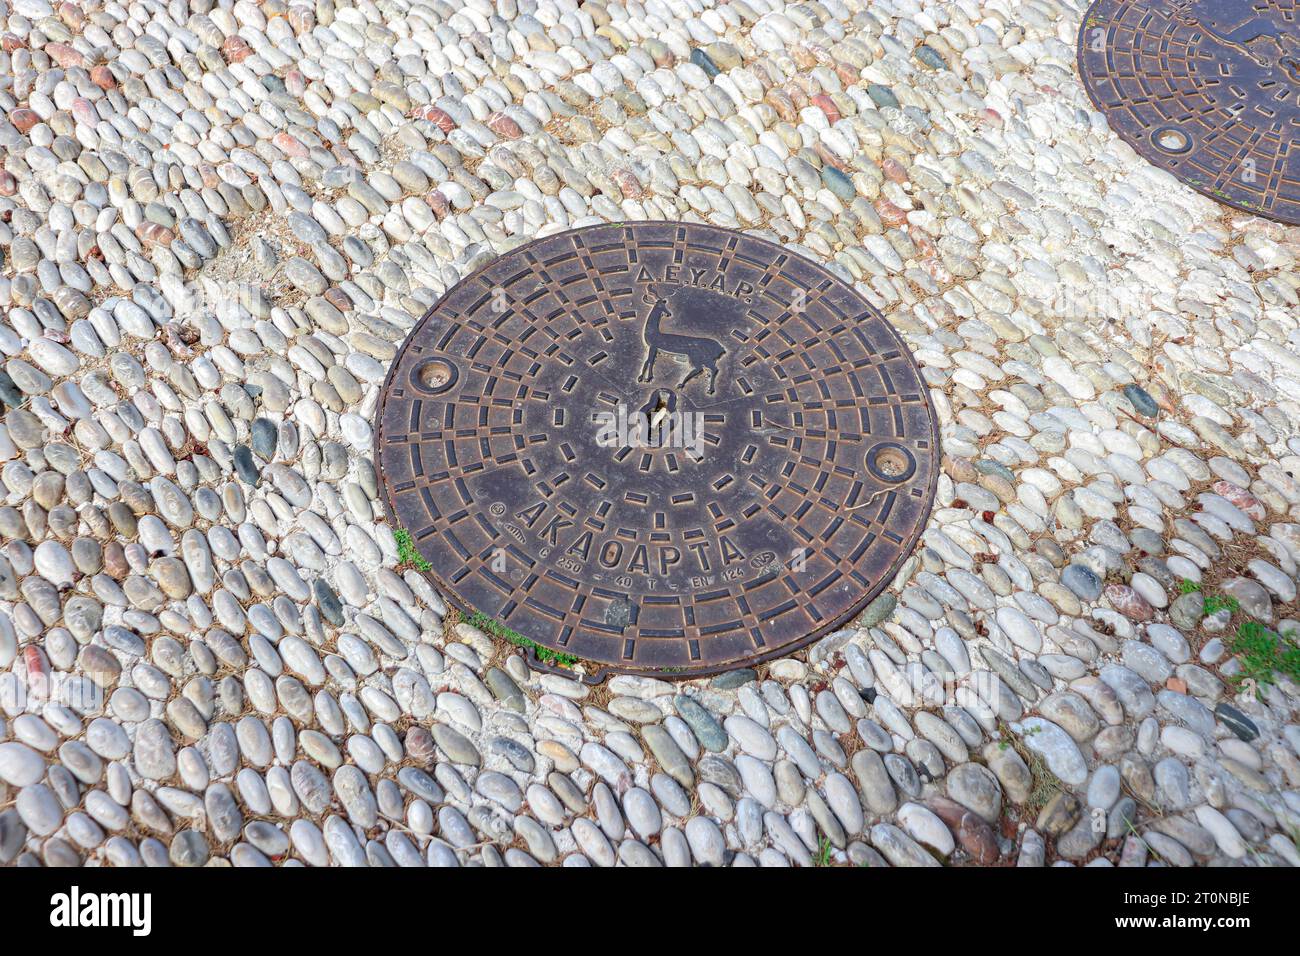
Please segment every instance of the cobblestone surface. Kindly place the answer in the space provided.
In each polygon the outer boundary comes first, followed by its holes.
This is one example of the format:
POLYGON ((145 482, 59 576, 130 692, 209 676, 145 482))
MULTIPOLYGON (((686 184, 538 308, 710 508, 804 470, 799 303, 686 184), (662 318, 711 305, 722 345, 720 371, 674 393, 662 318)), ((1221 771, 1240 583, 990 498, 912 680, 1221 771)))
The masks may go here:
POLYGON ((1219 206, 1140 161, 1090 108, 1073 65, 1080 7, 1060 2, 555 2, 63 2, 0 0, 0 404, 0 862, 23 865, 569 865, 1300 864, 1300 654, 1294 642, 1300 526, 1299 232, 1219 206), (759 670, 678 684, 619 676, 598 687, 529 668, 516 649, 460 621, 400 552, 379 507, 370 440, 380 383, 407 330, 459 277, 525 240, 581 225, 627 219, 686 219, 753 231, 825 264, 871 299, 913 347, 939 413, 944 455, 936 509, 915 556, 854 626, 759 670))

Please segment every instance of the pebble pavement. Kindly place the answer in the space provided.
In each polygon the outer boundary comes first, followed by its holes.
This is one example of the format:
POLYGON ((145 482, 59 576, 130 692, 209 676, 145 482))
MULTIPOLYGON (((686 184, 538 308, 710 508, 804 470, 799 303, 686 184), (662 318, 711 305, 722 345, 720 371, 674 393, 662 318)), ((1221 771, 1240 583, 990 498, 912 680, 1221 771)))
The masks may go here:
POLYGON ((1300 232, 1221 207, 1139 160, 1090 108, 1073 65, 1081 5, 1063 0, 718 0, 359 0, 0 1, 0 861, 21 865, 1100 865, 1300 865, 1300 663, 1273 634, 1295 625, 1300 534, 1300 232), (517 651, 447 617, 447 605, 399 555, 376 496, 371 423, 386 366, 417 317, 461 276, 526 239, 596 222, 641 218, 704 221, 778 239, 853 281, 907 337, 933 390, 946 453, 935 510, 920 550, 862 619, 795 659, 686 684, 619 676, 598 687, 531 670, 517 651))

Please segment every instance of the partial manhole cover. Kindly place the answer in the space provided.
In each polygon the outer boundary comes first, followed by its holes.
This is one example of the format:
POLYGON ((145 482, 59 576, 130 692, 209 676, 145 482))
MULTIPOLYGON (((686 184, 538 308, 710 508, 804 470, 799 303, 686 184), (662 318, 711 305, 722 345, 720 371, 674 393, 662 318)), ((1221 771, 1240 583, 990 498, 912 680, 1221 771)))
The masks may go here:
POLYGON ((1099 0, 1088 9, 1079 36, 1079 69, 1091 100, 1106 116, 1112 129, 1146 159, 1203 193, 1225 204, 1287 223, 1300 224, 1300 7, 1294 0, 1099 0))
POLYGON ((687 676, 726 670, 788 653, 852 619, 888 583, 917 540, 931 507, 939 453, 934 416, 917 367, 898 335, 860 295, 819 266, 768 242, 712 226, 650 222, 586 228, 537 240, 493 262, 451 289, 412 331, 389 372, 380 407, 375 453, 391 521, 408 531, 438 584, 461 606, 475 608, 538 645, 617 671, 687 676))

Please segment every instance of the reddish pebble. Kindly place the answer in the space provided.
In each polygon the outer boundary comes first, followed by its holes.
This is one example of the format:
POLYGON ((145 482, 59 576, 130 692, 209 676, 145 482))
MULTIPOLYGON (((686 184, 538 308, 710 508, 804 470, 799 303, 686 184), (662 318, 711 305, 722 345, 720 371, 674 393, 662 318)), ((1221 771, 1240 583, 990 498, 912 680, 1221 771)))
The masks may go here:
POLYGON ((629 169, 619 167, 611 172, 611 177, 619 187, 624 198, 633 199, 639 199, 645 194, 642 185, 637 178, 629 169))
POLYGON ((509 140, 515 140, 523 137, 523 131, 515 120, 500 111, 491 113, 485 120, 484 124, 495 133, 509 140))
POLYGON ((56 7, 59 17, 65 25, 74 28, 79 28, 84 25, 86 17, 85 12, 81 9, 79 5, 65 0, 56 7))
POLYGON ((103 550, 103 566, 106 573, 115 580, 120 581, 124 579, 130 570, 122 545, 116 541, 108 541, 103 550))
POLYGON ((824 164, 831 166, 843 173, 847 178, 851 178, 855 170, 839 157, 834 154, 821 142, 816 142, 813 147, 813 151, 824 164))
POLYGON ((768 91, 764 100, 777 114, 780 119, 789 122, 797 121, 797 110, 790 94, 780 89, 773 89, 768 91))
POLYGON ((852 86, 858 83, 861 78, 857 69, 849 64, 839 60, 833 60, 833 68, 840 81, 846 85, 852 86))
POLYGON ((241 37, 234 35, 225 39, 221 45, 220 51, 228 63, 238 63, 252 55, 253 51, 247 42, 241 37))
POLYGON ((1155 614, 1151 605, 1130 586, 1119 584, 1108 584, 1104 590, 1105 596, 1114 608, 1126 617, 1134 621, 1143 622, 1151 620, 1155 614))
POLYGON ((444 218, 450 211, 450 203, 447 197, 439 190, 435 189, 426 196, 426 201, 438 219, 444 218))
POLYGON ((921 230, 914 227, 909 227, 907 233, 917 247, 917 251, 921 257, 932 257, 937 256, 937 246, 931 237, 921 230))
POLYGON ((906 222, 907 215, 905 211, 882 196, 876 200, 873 205, 883 224, 891 226, 898 226, 906 222))
POLYGON ((1266 510, 1263 504, 1252 494, 1234 483, 1225 480, 1221 480, 1214 483, 1213 490, 1255 520, 1263 520, 1266 516, 1266 510))
POLYGON ((25 135, 33 128, 41 122, 39 115, 32 109, 21 107, 13 110, 9 116, 11 122, 19 132, 25 135))
POLYGON ((336 286, 332 286, 323 293, 323 298, 342 312, 350 312, 353 308, 353 304, 351 300, 343 290, 336 286))
POLYGON ((117 82, 111 71, 107 65, 100 64, 92 68, 90 72, 90 76, 91 80, 95 85, 104 90, 111 90, 117 88, 117 82))
POLYGON ((937 256, 928 256, 918 261, 920 268, 937 283, 944 284, 953 281, 953 275, 937 256))
POLYGON ((309 156, 309 151, 304 144, 291 134, 282 131, 276 134, 272 139, 273 144, 290 157, 301 158, 309 156))
POLYGON ((456 124, 449 114, 437 107, 429 105, 415 108, 411 113, 414 118, 426 120, 432 122, 445 133, 450 132, 456 128, 456 124))
POLYGON ((841 114, 829 95, 822 93, 812 97, 810 102, 825 114, 829 123, 833 124, 839 121, 841 114))
POLYGON ((419 766, 432 767, 436 764, 436 748, 429 730, 414 724, 407 732, 404 741, 406 754, 419 766))
POLYGON ((67 44, 59 43, 47 43, 43 48, 44 52, 62 68, 67 69, 71 67, 82 67, 86 64, 84 56, 67 44))
POLYGON ((990 865, 998 860, 999 854, 996 836, 988 823, 968 808, 946 797, 935 796, 926 801, 926 805, 953 833, 964 850, 980 865, 990 865))
POLYGON ((906 169, 901 163, 894 159, 890 158, 885 158, 881 164, 881 170, 886 179, 899 184, 905 184, 910 180, 906 169))
POLYGON ((43 651, 39 647, 30 644, 24 647, 24 666, 27 678, 26 682, 27 696, 34 699, 48 699, 49 691, 49 678, 50 670, 48 661, 43 651))
POLYGON ((91 101, 83 97, 77 97, 72 101, 71 110, 74 119, 90 125, 96 125, 100 120, 99 115, 91 101))
POLYGON ((171 230, 157 223, 147 220, 141 222, 134 230, 137 237, 145 244, 169 246, 175 237, 171 230))
POLYGON ((1166 688, 1180 694, 1186 694, 1188 689, 1187 683, 1179 677, 1169 677, 1165 683, 1166 688))

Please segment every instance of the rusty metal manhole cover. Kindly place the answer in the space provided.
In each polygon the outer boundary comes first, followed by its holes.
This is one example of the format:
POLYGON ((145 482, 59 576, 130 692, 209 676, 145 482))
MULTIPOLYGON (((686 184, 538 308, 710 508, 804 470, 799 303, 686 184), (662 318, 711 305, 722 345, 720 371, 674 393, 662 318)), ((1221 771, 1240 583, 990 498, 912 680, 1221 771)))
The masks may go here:
POLYGON ((1300 225, 1300 4, 1292 0, 1098 0, 1087 11, 1079 36, 1079 68, 1091 101, 1106 115, 1112 129, 1146 159, 1213 199, 1258 215, 1300 225))
POLYGON ((417 324, 395 359, 383 389, 375 449, 389 519, 409 533, 444 593, 545 647, 615 671, 687 676, 726 670, 788 653, 850 620, 888 583, 917 540, 932 505, 939 450, 934 415, 917 367, 896 332, 858 293, 823 268, 774 244, 733 231, 693 224, 646 222, 585 228, 536 240, 491 263, 453 287, 417 324))

